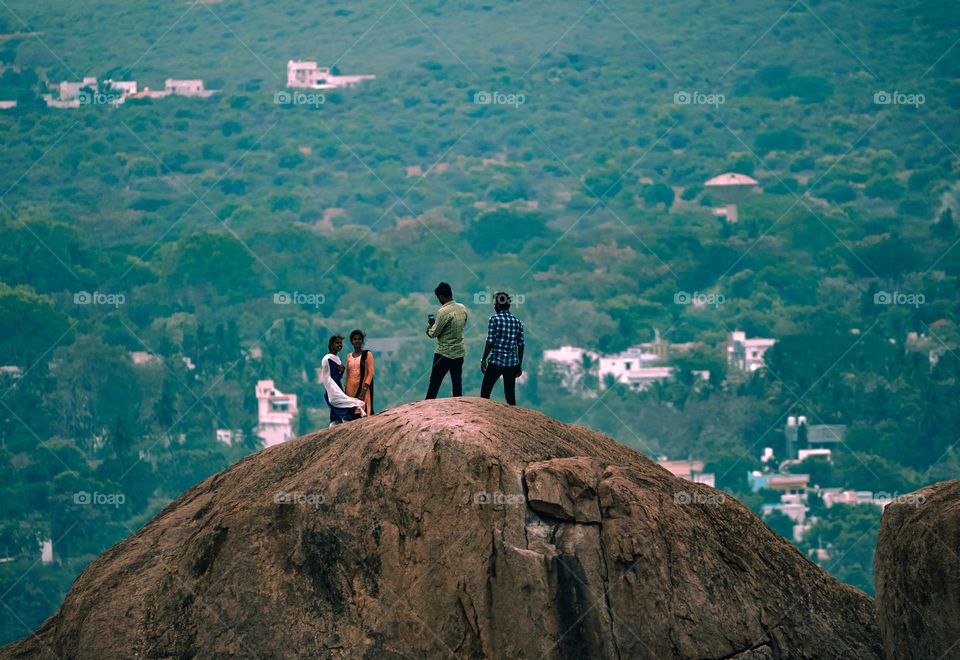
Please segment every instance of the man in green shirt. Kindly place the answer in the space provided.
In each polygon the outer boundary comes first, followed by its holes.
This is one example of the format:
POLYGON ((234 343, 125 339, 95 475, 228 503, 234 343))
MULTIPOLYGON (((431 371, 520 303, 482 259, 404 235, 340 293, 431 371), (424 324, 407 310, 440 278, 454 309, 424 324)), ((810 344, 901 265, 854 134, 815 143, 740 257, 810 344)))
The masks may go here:
POLYGON ((462 370, 465 353, 463 334, 467 316, 466 308, 461 304, 454 301, 451 287, 447 282, 442 282, 435 288, 435 293, 441 305, 434 319, 429 321, 426 333, 429 337, 437 339, 437 348, 434 356, 430 380, 426 399, 436 399, 441 384, 448 370, 451 378, 452 396, 457 397, 462 396, 462 370))

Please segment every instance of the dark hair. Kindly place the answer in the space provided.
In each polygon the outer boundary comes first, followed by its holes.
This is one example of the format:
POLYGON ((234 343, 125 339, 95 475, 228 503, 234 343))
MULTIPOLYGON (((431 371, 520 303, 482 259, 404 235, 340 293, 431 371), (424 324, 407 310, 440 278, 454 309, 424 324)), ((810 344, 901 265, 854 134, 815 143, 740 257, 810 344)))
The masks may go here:
POLYGON ((453 297, 452 289, 449 283, 444 282, 440 282, 437 286, 434 292, 438 297, 451 298, 453 297))
POLYGON ((503 309, 509 309, 511 304, 512 300, 508 293, 500 291, 502 292, 496 292, 493 297, 494 305, 502 308, 503 309))
POLYGON ((351 343, 355 336, 360 336, 361 340, 361 347, 365 341, 366 337, 365 333, 359 329, 355 329, 350 332, 349 339, 350 337, 351 343))
POLYGON ((329 338, 328 343, 328 351, 332 351, 332 347, 333 343, 337 340, 343 341, 343 336, 339 334, 334 334, 329 338))

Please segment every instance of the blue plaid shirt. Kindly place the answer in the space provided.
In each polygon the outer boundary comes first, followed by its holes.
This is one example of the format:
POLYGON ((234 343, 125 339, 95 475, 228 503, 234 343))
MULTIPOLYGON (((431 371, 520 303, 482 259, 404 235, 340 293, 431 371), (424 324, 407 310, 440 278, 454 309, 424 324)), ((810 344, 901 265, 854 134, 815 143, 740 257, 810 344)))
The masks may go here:
POLYGON ((489 358, 489 364, 502 367, 511 367, 519 364, 518 347, 524 345, 523 325, 520 320, 511 314, 509 310, 503 310, 490 317, 488 324, 487 344, 493 345, 489 358))

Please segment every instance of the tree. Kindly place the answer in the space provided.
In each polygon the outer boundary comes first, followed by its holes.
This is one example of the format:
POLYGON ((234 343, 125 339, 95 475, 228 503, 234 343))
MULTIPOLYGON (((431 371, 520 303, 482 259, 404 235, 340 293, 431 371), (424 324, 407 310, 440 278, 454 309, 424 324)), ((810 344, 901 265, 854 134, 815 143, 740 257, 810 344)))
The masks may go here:
POLYGON ((254 269, 256 259, 242 242, 234 236, 224 232, 207 232, 188 235, 162 249, 161 277, 164 284, 176 299, 195 300, 209 305, 212 297, 221 296, 230 299, 248 299, 261 293, 263 289, 260 277, 254 269))
POLYGON ((157 401, 154 408, 154 419, 156 427, 159 428, 164 435, 168 434, 174 425, 177 419, 176 415, 177 403, 178 398, 175 384, 169 375, 165 375, 162 383, 160 396, 157 401))
POLYGON ((122 459, 127 457, 134 443, 134 432, 128 414, 124 413, 120 413, 115 418, 113 427, 109 437, 110 443, 117 457, 122 459))
POLYGON ((668 210, 671 206, 675 197, 673 189, 669 185, 659 182, 644 188, 643 198, 646 204, 650 206, 655 206, 662 202, 668 210))
POLYGON ((49 348, 58 342, 65 343, 70 339, 63 334, 69 329, 69 317, 54 306, 52 299, 38 295, 31 288, 23 286, 12 288, 0 282, 0 364, 20 366, 24 370, 31 367, 48 352, 49 348))
POLYGON ((604 168, 590 170, 584 178, 584 183, 593 195, 598 198, 605 199, 616 196, 622 188, 623 181, 621 175, 613 169, 604 168))
POLYGON ((867 196, 873 198, 878 198, 886 200, 896 200, 900 198, 904 191, 903 184, 896 178, 892 176, 878 176, 870 180, 866 185, 864 191, 867 196))
POLYGON ((552 233, 547 227, 543 214, 511 208, 500 208, 479 216, 469 224, 465 233, 465 237, 477 253, 486 256, 499 252, 519 252, 525 247, 525 243, 536 238, 547 237, 552 233))
POLYGON ((933 231, 936 236, 946 239, 952 237, 956 231, 956 224, 953 217, 953 213, 952 209, 948 207, 940 214, 938 220, 933 225, 933 231))
POLYGON ((832 181, 819 195, 829 201, 836 203, 845 203, 850 202, 857 198, 857 190, 847 183, 840 181, 832 181))
POLYGON ((795 129, 790 128, 780 130, 765 132, 758 135, 755 141, 755 146, 760 153, 766 153, 772 151, 796 151, 802 148, 806 142, 802 134, 795 129))
POLYGON ((789 540, 793 541, 793 531, 794 521, 780 510, 773 509, 764 517, 764 521, 771 530, 783 537, 789 540))
POLYGON ((52 362, 57 366, 52 370, 56 387, 47 397, 56 414, 57 423, 62 434, 89 441, 108 431, 119 415, 124 414, 135 420, 141 400, 141 388, 126 351, 106 344, 97 336, 84 335, 78 338, 72 345, 55 349, 52 362))

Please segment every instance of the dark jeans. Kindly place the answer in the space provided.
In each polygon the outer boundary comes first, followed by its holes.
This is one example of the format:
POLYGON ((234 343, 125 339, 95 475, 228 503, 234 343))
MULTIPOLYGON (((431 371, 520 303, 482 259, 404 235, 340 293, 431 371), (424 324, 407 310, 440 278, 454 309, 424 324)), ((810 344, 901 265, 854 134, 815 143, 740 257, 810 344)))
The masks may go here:
POLYGON ((502 376, 503 380, 504 393, 506 401, 509 405, 516 405, 515 388, 518 366, 504 367, 488 364, 482 381, 480 397, 489 399, 493 388, 496 383, 502 376))
POLYGON ((462 396, 462 370, 464 358, 449 358, 435 353, 433 363, 426 399, 436 399, 441 383, 449 370, 452 388, 452 396, 457 397, 462 396))

